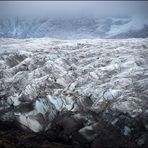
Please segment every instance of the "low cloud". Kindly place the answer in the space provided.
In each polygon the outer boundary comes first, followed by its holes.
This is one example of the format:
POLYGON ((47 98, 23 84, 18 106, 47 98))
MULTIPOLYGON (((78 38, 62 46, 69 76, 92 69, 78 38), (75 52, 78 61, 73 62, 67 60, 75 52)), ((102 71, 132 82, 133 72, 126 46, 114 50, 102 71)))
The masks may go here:
POLYGON ((42 15, 46 15, 50 17, 55 16, 77 16, 75 17, 82 16, 100 16, 98 17, 105 16, 125 15, 147 15, 148 13, 148 2, 144 1, 94 1, 46 1, 42 1, 44 2, 38 1, 1 1, 0 4, 0 15, 12 16, 10 15, 17 16, 21 15, 23 16, 27 16, 36 15, 34 16, 42 15))

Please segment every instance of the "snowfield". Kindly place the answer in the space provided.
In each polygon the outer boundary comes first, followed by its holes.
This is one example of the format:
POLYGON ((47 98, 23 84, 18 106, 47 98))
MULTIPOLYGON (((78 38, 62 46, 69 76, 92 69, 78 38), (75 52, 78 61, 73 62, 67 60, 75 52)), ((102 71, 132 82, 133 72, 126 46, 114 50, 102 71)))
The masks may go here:
POLYGON ((118 39, 68 40, 60 40, 47 38, 29 39, 9 39, 1 38, 0 41, 0 119, 5 121, 16 120, 24 128, 37 132, 49 129, 52 121, 57 117, 59 113, 68 110, 73 112, 76 119, 85 118, 85 125, 79 131, 88 141, 95 138, 95 131, 93 136, 88 136, 86 130, 92 130, 97 121, 92 119, 89 114, 100 117, 105 121, 120 129, 121 133, 125 136, 135 136, 135 139, 140 146, 145 142, 139 140, 141 136, 145 137, 148 129, 148 39, 118 39), (136 122, 137 118, 141 119, 141 125, 145 130, 141 132, 136 122))

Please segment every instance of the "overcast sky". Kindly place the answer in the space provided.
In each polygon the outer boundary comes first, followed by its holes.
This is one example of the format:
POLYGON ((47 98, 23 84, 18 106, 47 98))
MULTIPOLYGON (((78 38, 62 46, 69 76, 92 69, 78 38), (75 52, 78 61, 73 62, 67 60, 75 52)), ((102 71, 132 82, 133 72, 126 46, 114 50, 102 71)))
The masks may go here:
POLYGON ((142 1, 96 1, 48 1, 0 1, 0 15, 18 15, 16 16, 23 15, 27 16, 30 15, 38 15, 57 16, 85 16, 85 15, 89 16, 93 15, 98 16, 107 16, 123 14, 124 15, 141 15, 146 16, 148 13, 148 2, 146 1, 142 2, 142 1))

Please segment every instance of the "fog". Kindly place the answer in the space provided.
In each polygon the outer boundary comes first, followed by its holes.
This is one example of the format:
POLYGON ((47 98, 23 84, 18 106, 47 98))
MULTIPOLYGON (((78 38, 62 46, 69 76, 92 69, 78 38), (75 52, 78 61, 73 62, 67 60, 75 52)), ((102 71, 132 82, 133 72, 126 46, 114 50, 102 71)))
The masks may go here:
POLYGON ((146 16, 148 13, 148 2, 144 1, 143 2, 139 1, 89 1, 41 1, 1 1, 0 4, 0 16, 38 16, 43 15, 51 17, 71 17, 94 16, 102 17, 107 16, 128 15, 133 16, 131 15, 135 15, 146 16))

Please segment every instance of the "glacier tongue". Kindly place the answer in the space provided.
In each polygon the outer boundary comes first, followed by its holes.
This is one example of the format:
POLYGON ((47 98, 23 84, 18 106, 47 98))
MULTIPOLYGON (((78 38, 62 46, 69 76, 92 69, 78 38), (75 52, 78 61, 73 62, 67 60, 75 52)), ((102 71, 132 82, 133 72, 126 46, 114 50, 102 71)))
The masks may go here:
MULTIPOLYGON (((148 80, 148 62, 147 58, 148 54, 148 39, 110 39, 78 40, 56 40, 47 38, 29 39, 3 39, 0 39, 1 50, 0 51, 0 120, 17 120, 23 128, 27 128, 35 132, 38 132, 50 128, 51 123, 59 114, 61 112, 68 110, 74 113, 82 113, 93 112, 99 116, 101 112, 103 118, 115 126, 120 122, 120 117, 117 113, 126 114, 132 119, 141 116, 146 116, 147 114, 148 80), (112 111, 111 117, 107 117, 112 111)), ((81 132, 84 134, 91 126, 86 126, 81 132)), ((121 131, 126 127, 129 129, 128 125, 125 124, 121 131)), ((143 122, 143 126, 147 127, 147 123, 143 122)), ((126 135, 132 133, 126 131, 126 135)))

